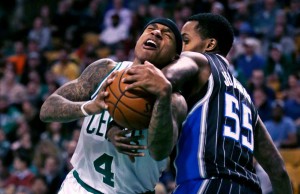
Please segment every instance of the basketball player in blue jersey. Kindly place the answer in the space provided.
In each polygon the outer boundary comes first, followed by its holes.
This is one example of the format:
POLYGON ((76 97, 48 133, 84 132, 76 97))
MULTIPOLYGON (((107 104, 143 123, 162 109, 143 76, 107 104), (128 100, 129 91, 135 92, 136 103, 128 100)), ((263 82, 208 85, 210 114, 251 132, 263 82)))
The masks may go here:
POLYGON ((159 18, 153 20, 148 23, 136 44, 135 49, 135 58, 133 62, 126 61, 118 63, 109 59, 101 59, 89 65, 79 77, 79 78, 62 86, 50 96, 46 100, 41 108, 40 117, 43 121, 48 122, 58 121, 61 122, 69 122, 84 117, 79 139, 75 152, 72 157, 71 162, 74 168, 66 177, 58 194, 83 194, 90 193, 99 194, 103 193, 108 194, 131 194, 140 193, 149 194, 154 193, 154 188, 159 179, 161 172, 166 168, 168 156, 172 150, 176 142, 178 129, 186 116, 187 110, 187 106, 183 97, 177 93, 172 93, 171 84, 159 70, 179 57, 182 49, 182 42, 181 35, 174 22, 168 19, 159 18), (148 129, 136 131, 126 130, 126 134, 133 136, 137 133, 145 137, 142 141, 139 137, 135 137, 134 141, 146 146, 148 148, 141 153, 145 156, 138 159, 133 163, 128 156, 118 153, 112 143, 107 140, 107 132, 108 126, 112 119, 106 109, 107 107, 103 99, 109 95, 105 90, 105 87, 112 82, 115 71, 144 63, 145 60, 161 66, 151 68, 152 76, 161 84, 151 85, 144 89, 150 93, 156 96, 152 117, 148 129), (156 122, 158 117, 163 118, 162 122, 156 122))
MULTIPOLYGON (((164 74, 171 83, 174 91, 181 91, 188 104, 188 115, 182 126, 177 145, 177 155, 175 161, 177 187, 173 194, 257 194, 261 193, 260 185, 253 164, 253 157, 257 160, 268 174, 272 183, 274 194, 292 193, 290 181, 284 166, 284 163, 278 151, 274 145, 246 90, 233 76, 229 70, 229 65, 225 57, 232 46, 234 37, 232 27, 224 17, 208 13, 202 13, 190 17, 181 30, 183 41, 183 52, 178 60, 163 69, 164 74)), ((127 88, 142 87, 148 84, 143 78, 147 69, 153 65, 147 62, 146 65, 133 67, 127 72, 133 76, 126 78, 125 82, 134 82, 127 88)), ((114 135, 110 137, 121 152, 133 156, 142 156, 136 152, 135 148, 125 144, 131 138, 118 142, 114 135)))

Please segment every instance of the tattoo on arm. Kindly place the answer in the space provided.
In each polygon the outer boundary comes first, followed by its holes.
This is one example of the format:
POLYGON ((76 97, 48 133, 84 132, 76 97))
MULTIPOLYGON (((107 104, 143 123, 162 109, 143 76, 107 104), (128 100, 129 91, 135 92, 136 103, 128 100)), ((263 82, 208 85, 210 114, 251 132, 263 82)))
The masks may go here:
POLYGON ((41 119, 46 122, 51 122, 55 121, 64 122, 69 122, 77 119, 83 116, 80 107, 85 101, 90 100, 90 97, 98 86, 98 85, 112 69, 115 63, 112 61, 107 59, 103 59, 95 62, 89 65, 83 72, 78 79, 69 82, 62 86, 50 96, 46 100, 42 106, 40 114, 41 119))
POLYGON ((164 101, 156 101, 152 114, 152 118, 149 126, 148 133, 148 145, 149 151, 152 157, 157 160, 161 160, 167 157, 171 152, 177 140, 179 128, 181 127, 181 124, 185 117, 187 108, 186 104, 182 96, 178 97, 178 94, 173 94, 171 100, 172 102, 170 107, 170 102, 164 101))

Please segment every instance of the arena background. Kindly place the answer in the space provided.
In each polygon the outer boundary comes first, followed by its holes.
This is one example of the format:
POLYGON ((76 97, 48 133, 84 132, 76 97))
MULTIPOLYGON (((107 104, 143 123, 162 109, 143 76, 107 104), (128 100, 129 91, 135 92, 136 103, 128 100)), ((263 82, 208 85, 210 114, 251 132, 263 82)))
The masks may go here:
MULTIPOLYGON (((136 41, 146 23, 153 18, 160 17, 167 17, 175 21, 180 29, 189 16, 201 12, 209 12, 221 14, 227 18, 234 27, 235 37, 234 45, 227 58, 233 73, 247 89, 256 105, 265 124, 274 122, 272 114, 280 109, 284 110, 282 114, 293 122, 288 124, 280 123, 280 127, 274 130, 282 130, 279 138, 274 136, 274 141, 283 154, 296 191, 299 191, 300 169, 299 135, 300 131, 300 0, 232 0, 224 1, 206 0, 202 1, 190 0, 171 0, 167 1, 149 0, 77 0, 11 0, 9 1, 0 1, 0 187, 0 193, 13 194, 51 194, 56 193, 67 173, 72 167, 69 162, 76 145, 82 120, 69 123, 42 123, 39 118, 39 112, 41 105, 46 98, 61 85, 78 77, 85 67, 97 59, 108 57, 117 61, 131 60, 133 56, 133 49, 136 41)), ((160 185, 157 189, 157 193, 171 193, 175 186, 174 176, 169 169, 162 174, 160 185)), ((258 165, 257 169, 264 193, 272 192, 267 175, 258 165)))

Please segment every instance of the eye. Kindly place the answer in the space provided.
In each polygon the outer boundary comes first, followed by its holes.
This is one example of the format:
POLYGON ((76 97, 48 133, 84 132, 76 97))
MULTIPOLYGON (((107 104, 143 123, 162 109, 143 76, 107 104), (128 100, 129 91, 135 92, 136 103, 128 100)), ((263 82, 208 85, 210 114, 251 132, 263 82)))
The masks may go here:
POLYGON ((188 38, 184 38, 183 36, 183 42, 184 44, 188 44, 190 40, 188 38))
POLYGON ((156 29, 152 26, 150 26, 146 29, 150 30, 154 30, 156 29))
POLYGON ((168 37, 170 40, 172 38, 171 34, 167 32, 168 33, 164 33, 164 35, 168 37))

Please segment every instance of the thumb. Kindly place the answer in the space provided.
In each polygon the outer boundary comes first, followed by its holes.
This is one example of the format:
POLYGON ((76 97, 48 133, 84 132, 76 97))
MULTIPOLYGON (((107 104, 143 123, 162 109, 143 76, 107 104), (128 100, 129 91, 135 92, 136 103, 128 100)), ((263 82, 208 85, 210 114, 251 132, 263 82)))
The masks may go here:
POLYGON ((145 61, 144 64, 146 65, 150 65, 155 66, 153 64, 148 61, 145 61))

